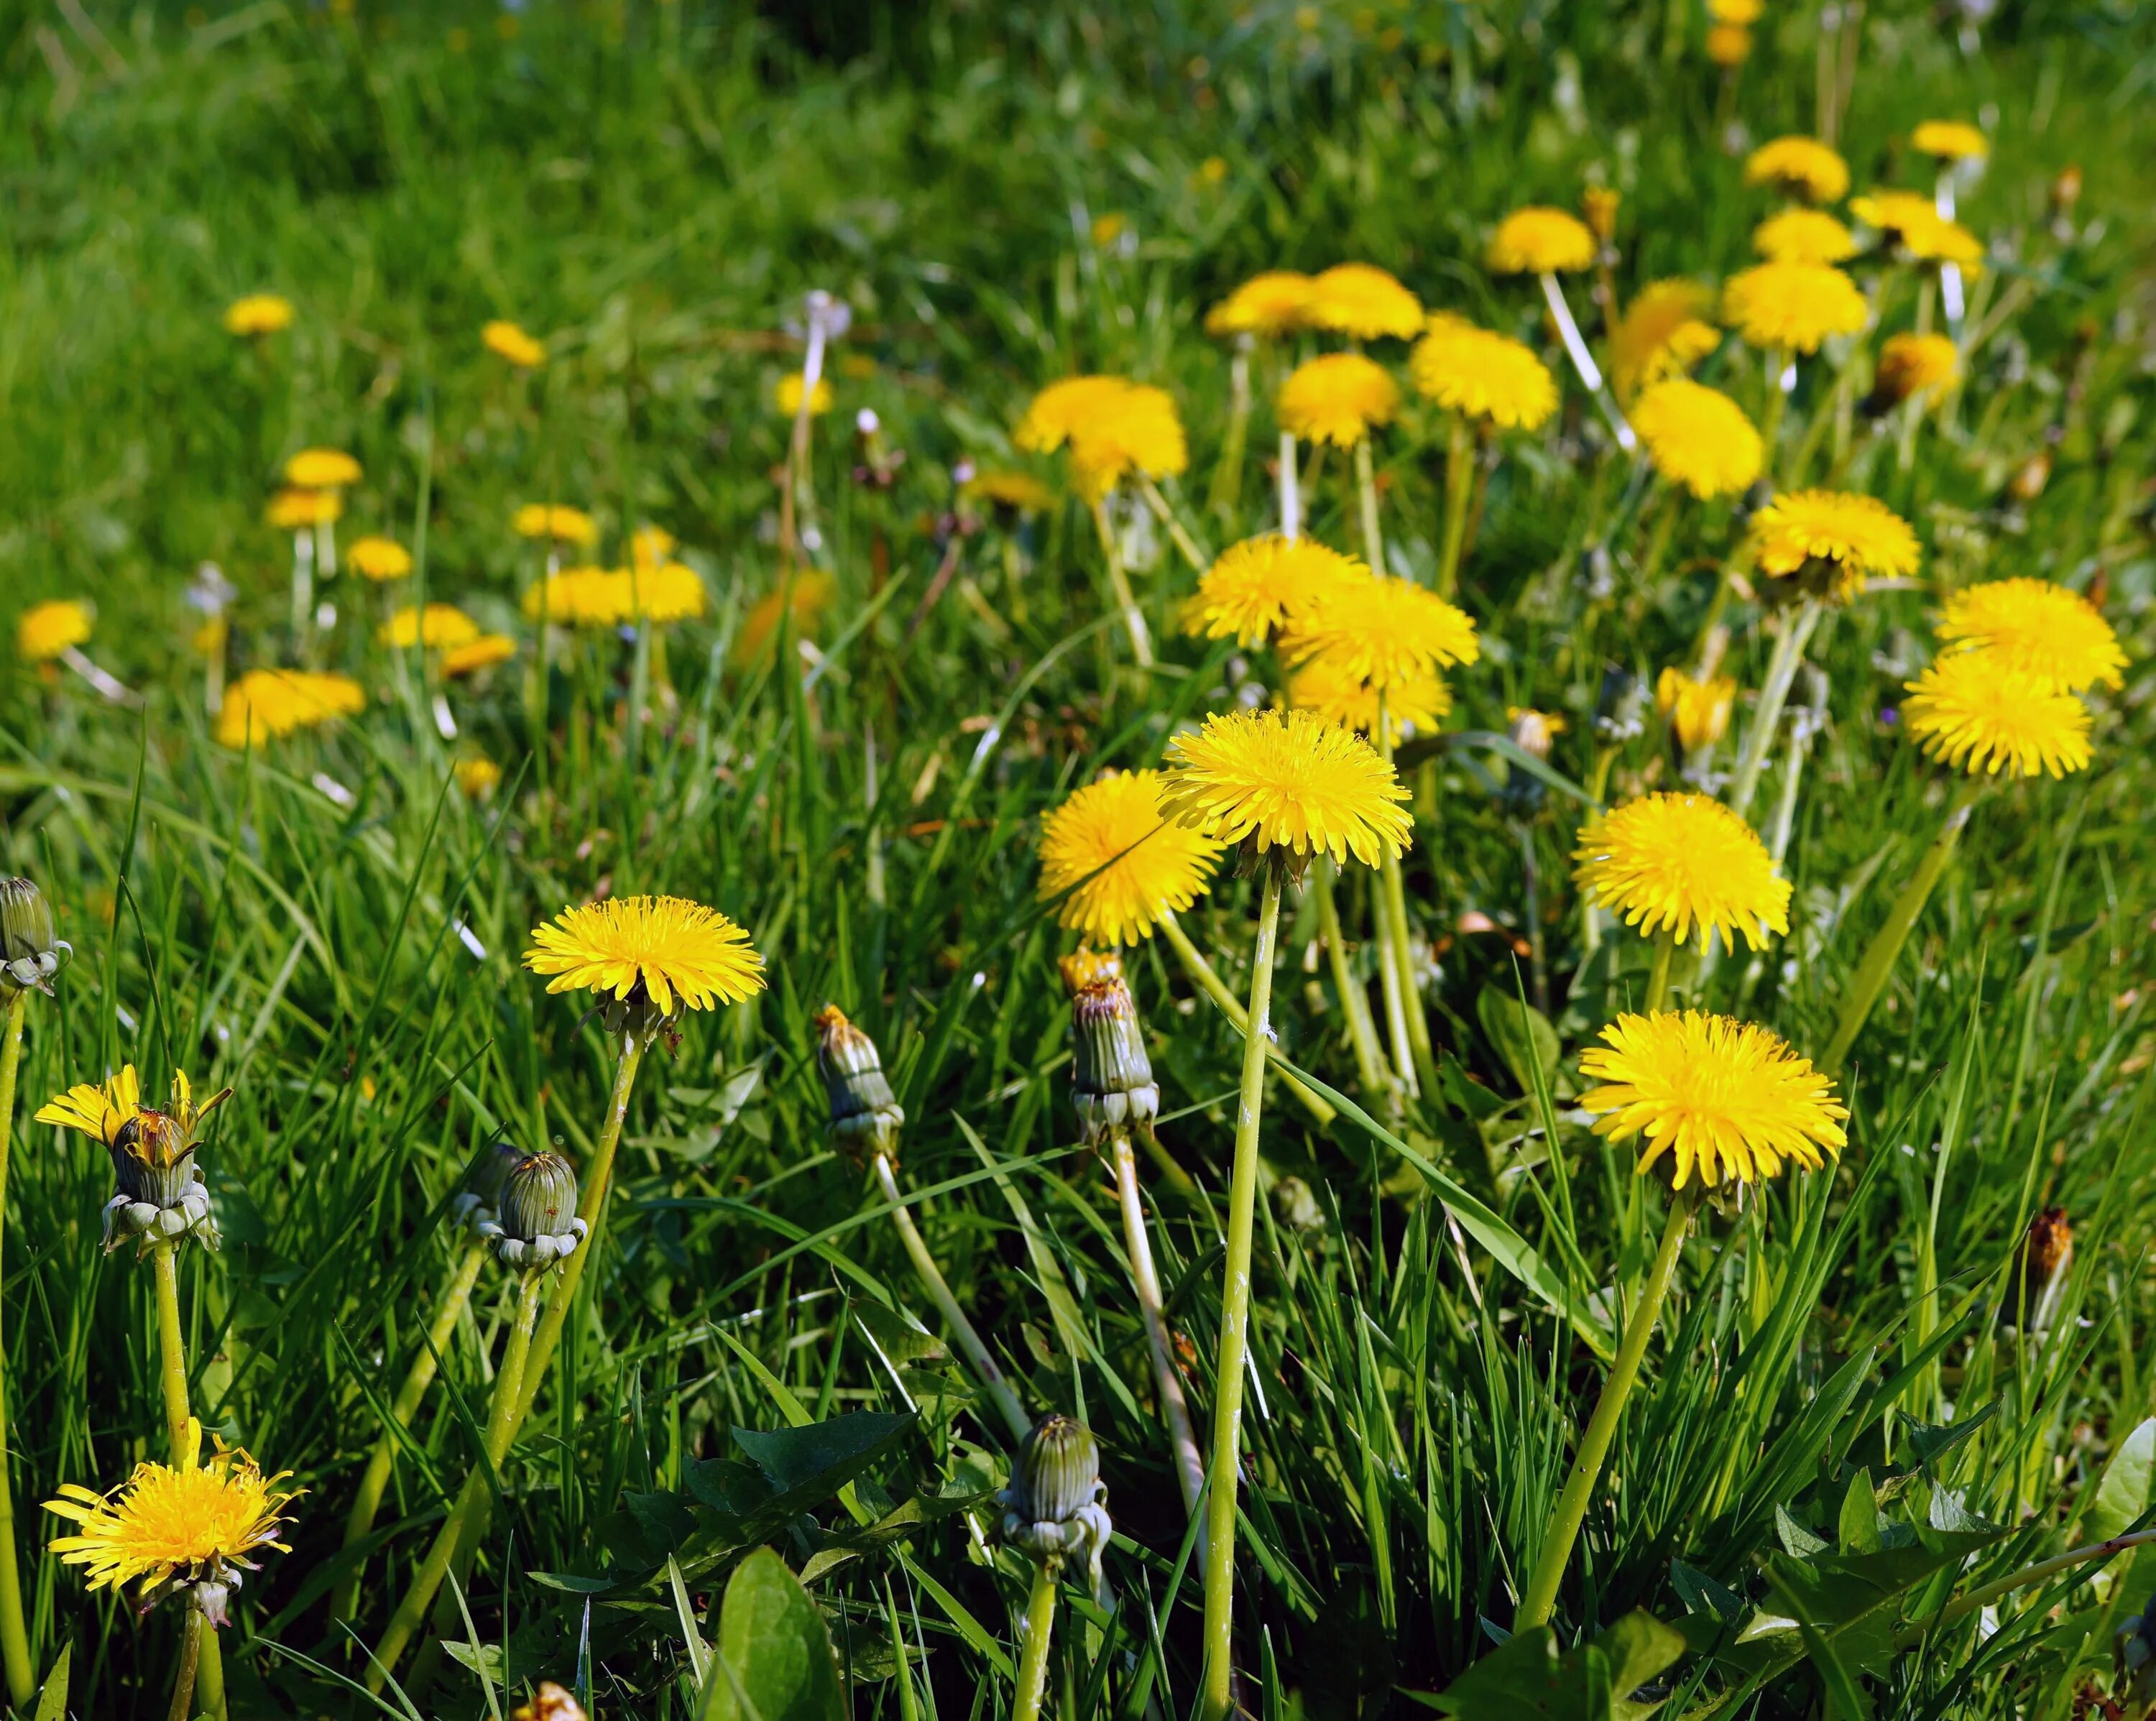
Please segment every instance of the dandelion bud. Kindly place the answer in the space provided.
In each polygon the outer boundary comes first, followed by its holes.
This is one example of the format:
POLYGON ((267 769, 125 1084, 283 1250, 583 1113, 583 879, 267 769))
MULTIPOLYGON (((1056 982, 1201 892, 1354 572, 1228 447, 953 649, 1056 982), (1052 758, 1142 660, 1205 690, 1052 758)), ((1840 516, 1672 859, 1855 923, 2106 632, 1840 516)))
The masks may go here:
POLYGON ((1120 976, 1084 986, 1074 1000, 1074 1054, 1073 1099, 1085 1140, 1090 1145, 1137 1128, 1149 1131, 1158 1114, 1158 1095, 1132 996, 1120 976))
POLYGON ((467 1176, 465 1186, 451 1206, 455 1220, 476 1225, 481 1220, 493 1217, 511 1171, 525 1155, 525 1150, 511 1142, 502 1141, 494 1144, 475 1170, 467 1176))
POLYGON ((2083 181, 2082 172, 2077 164, 2069 164, 2055 179, 2050 189, 2049 198, 2054 220, 2063 220, 2070 217, 2082 193, 2083 181))
POLYGON ((35 884, 25 878, 0 878, 0 1002, 11 1002, 18 993, 34 988, 49 994, 51 980, 71 953, 70 946, 58 939, 50 908, 35 884))
POLYGON ((1058 959, 1058 966, 1067 995, 1073 999, 1087 986, 1111 979, 1123 978, 1120 954, 1116 949, 1097 950, 1085 948, 1058 959))
POLYGON ((2019 1281, 2019 1303, 2013 1313, 2033 1334, 2048 1331, 2062 1298, 2073 1253, 2072 1232, 2066 1209, 2052 1206, 2043 1210, 2031 1220, 2023 1243, 2019 1281))
POLYGON ((498 1218, 481 1222, 475 1228, 493 1242, 496 1258, 506 1268, 544 1269, 566 1259, 577 1248, 588 1228, 577 1214, 578 1186, 575 1172, 566 1160, 548 1151, 521 1155, 509 1171, 500 1191, 498 1218))
POLYGON ((1606 245, 1613 240, 1620 203, 1620 193, 1613 188, 1603 186, 1589 186, 1582 193, 1582 209, 1586 224, 1599 243, 1606 245))
POLYGON ((1103 1591, 1100 1561, 1113 1529, 1106 1506, 1106 1488, 1100 1480, 1097 1447, 1090 1431, 1072 1418, 1054 1413, 1038 1424, 1023 1443, 1014 1467, 1010 1485, 998 1496, 1005 1510, 1001 1529, 1004 1540, 1053 1568, 1068 1558, 1083 1558, 1097 1596, 1103 1591))
POLYGON ((881 1065, 880 1053, 873 1040, 850 1022, 835 1005, 825 1005, 813 1019, 819 1035, 818 1062, 825 1082, 829 1105, 829 1129, 842 1150, 859 1162, 881 1157, 896 1161, 899 1134, 906 1118, 881 1065))

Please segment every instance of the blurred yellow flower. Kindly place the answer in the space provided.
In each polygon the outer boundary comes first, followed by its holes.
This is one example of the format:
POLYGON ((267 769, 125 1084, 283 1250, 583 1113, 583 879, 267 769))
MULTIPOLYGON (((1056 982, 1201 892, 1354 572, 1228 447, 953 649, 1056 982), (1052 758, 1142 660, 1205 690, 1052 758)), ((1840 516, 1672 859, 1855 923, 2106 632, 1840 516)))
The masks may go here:
POLYGON ((1709 17, 1716 23, 1727 25, 1748 26, 1756 23, 1763 14, 1763 0, 1708 0, 1707 9, 1709 17))
POLYGON ((2128 659, 2111 625, 2093 603, 2079 593, 2041 578, 2018 576, 1965 587, 1947 597, 1936 631, 1948 651, 1985 651, 2006 668, 2031 675, 2050 687, 2073 694, 2097 684, 2121 689, 2128 659))
POLYGON ((291 325, 295 313, 290 301, 278 295, 264 293, 245 295, 234 301, 223 314, 223 325, 229 333, 240 337, 256 337, 282 330, 291 325))
POLYGON ((1980 269, 1984 258, 1982 243, 1969 228, 1939 214, 1932 199, 1920 194, 1896 191, 1877 191, 1851 200, 1850 211, 1861 222, 1887 234, 1916 261, 1951 262, 1967 271, 1980 269))
POLYGON ((1672 665, 1661 670, 1656 689, 1657 709, 1668 718, 1682 748, 1688 751, 1717 742, 1727 730, 1738 687, 1733 679, 1722 676, 1695 677, 1672 665))
POLYGON ((1093 243, 1097 248, 1111 247, 1128 228, 1128 218, 1120 212, 1110 212, 1096 218, 1091 224, 1091 232, 1093 243))
POLYGON ((275 493, 264 513, 265 523, 273 527, 295 531, 335 523, 342 515, 342 500, 337 490, 287 488, 275 493))
POLYGON ((796 640, 813 638, 822 617, 835 594, 835 582, 829 574, 813 571, 795 573, 790 581, 783 581, 755 605, 745 617, 729 656, 737 670, 750 668, 767 661, 774 647, 782 617, 790 617, 790 631, 796 640))
POLYGON ((1705 37, 1705 50, 1711 63, 1727 69, 1740 66, 1749 59, 1753 47, 1753 38, 1749 29, 1738 24, 1715 23, 1710 24, 1705 37))
POLYGON ((637 529, 630 537, 630 558, 633 565, 641 570, 654 570, 665 561, 678 544, 674 535, 662 527, 649 524, 637 529))
POLYGON ((382 642, 393 648, 408 649, 419 644, 431 649, 451 648, 466 645, 480 637, 478 625, 461 610, 448 603, 429 602, 423 613, 413 606, 404 606, 395 611, 379 633, 382 642))
POLYGON ((707 607, 708 594, 701 577, 685 563, 667 561, 655 567, 618 574, 616 577, 634 588, 624 592, 624 618, 644 618, 661 625, 702 617, 707 607))
POLYGON ((1188 465, 1187 442, 1172 399, 1164 391, 1111 376, 1081 376, 1051 384, 1037 395, 1013 435, 1016 445, 1029 452, 1048 452, 1068 445, 1075 485, 1088 502, 1099 501, 1132 471, 1155 478, 1178 475, 1188 465))
POLYGON ((1919 541, 1907 522, 1876 499, 1861 494, 1812 489, 1781 494, 1754 515, 1751 529, 1757 566, 1775 578, 1803 575, 1822 584, 1825 594, 1843 602, 1863 592, 1870 578, 1907 576, 1915 574, 1920 561, 1919 541))
POLYGON ((483 633, 465 643, 451 647, 444 653, 439 670, 446 677, 459 679, 515 658, 517 651, 516 641, 508 636, 493 633, 483 633))
POLYGON ((1433 325, 1417 344, 1410 358, 1410 376, 1418 391, 1445 409, 1501 428, 1533 431, 1556 411, 1558 392, 1553 376, 1532 351, 1519 341, 1456 319, 1433 325))
MULTIPOLYGON (((1291 674, 1286 690, 1291 707, 1309 711, 1327 722, 1367 734, 1376 730, 1381 699, 1379 689, 1322 654, 1310 658, 1291 674)), ((1452 694, 1442 678, 1433 672, 1410 675, 1384 690, 1381 698, 1392 740, 1397 744, 1406 725, 1429 734, 1439 730, 1452 708, 1452 694)))
POLYGON ((1372 429, 1390 423, 1397 415, 1401 401, 1398 386, 1383 369, 1359 352, 1323 354, 1297 366, 1281 384, 1276 407, 1281 428, 1301 438, 1348 448, 1363 439, 1372 429))
POLYGON ((338 450, 316 448, 300 450, 287 461, 283 473, 287 484, 300 489, 320 490, 337 490, 359 483, 362 474, 359 463, 352 455, 338 450))
POLYGON ((1631 421, 1657 473, 1702 499, 1742 491, 1759 475, 1763 458, 1761 438, 1737 403, 1727 395, 1684 377, 1673 377, 1654 384, 1640 395, 1631 412, 1631 421))
POLYGON ((1753 249, 1770 261, 1834 265, 1856 255, 1857 248, 1854 237, 1845 224, 1825 211, 1791 205, 1764 220, 1753 230, 1753 249))
POLYGON ((1564 210, 1546 206, 1529 206, 1513 212, 1500 223, 1487 249, 1488 267, 1498 274, 1532 273, 1538 274, 1580 270, 1591 266, 1597 249, 1594 235, 1584 223, 1564 210))
POLYGON ((1978 648, 1943 655, 1908 687, 1899 715, 1908 733, 1928 755, 1974 774, 2033 776, 2047 771, 2055 779, 2086 768, 2091 761, 2091 714, 2082 700, 2042 676, 2014 667, 2007 656, 1978 648))
POLYGON ((511 520, 514 531, 528 539, 545 539, 587 548, 597 540, 597 525, 588 513, 572 506, 531 504, 518 508, 511 520))
POLYGON ((1430 590, 1409 581, 1373 576, 1329 584, 1291 616, 1279 643, 1283 659, 1296 666, 1322 658, 1335 670, 1383 690, 1422 684, 1436 671, 1478 661, 1481 647, 1471 617, 1430 590))
POLYGON ((603 627, 614 625, 623 619, 624 584, 613 571, 593 566, 579 566, 553 572, 526 588, 521 604, 526 618, 559 626, 603 627))
POLYGON ((533 369, 545 363, 547 351, 543 343, 512 321, 496 320, 484 324, 480 337, 486 349, 519 369, 533 369))
POLYGON ((1200 579, 1196 593, 1185 603, 1183 617, 1184 631, 1204 638, 1233 638, 1245 648, 1262 644, 1275 636, 1322 592, 1338 584, 1373 577, 1363 562, 1306 538, 1291 540, 1278 534, 1266 534, 1240 542, 1224 551, 1200 579))
POLYGON ((1170 740, 1162 804, 1163 815, 1224 844, 1249 843, 1260 856, 1281 848, 1296 858, 1328 853, 1337 864, 1353 856, 1369 867, 1406 850, 1413 827, 1404 804, 1409 796, 1392 766, 1361 738, 1306 711, 1260 710, 1210 715, 1199 731, 1179 733, 1170 740))
POLYGON ((1756 347, 1815 353, 1827 336, 1855 334, 1864 327, 1870 311, 1861 291, 1845 273, 1826 264, 1771 261, 1738 273, 1724 284, 1722 319, 1756 347))
POLYGON ((1054 506, 1055 494, 1047 484, 1028 473, 989 469, 978 473, 958 488, 962 499, 983 501, 999 508, 1023 514, 1039 514, 1054 506))
POLYGON ((1881 345, 1876 371, 1876 386, 1881 395, 1890 401, 1904 401, 1927 391, 1942 391, 1959 378, 1961 368, 1960 354, 1954 342, 1946 335, 1902 333, 1890 337, 1881 345))
POLYGON ((92 616, 87 605, 79 601, 62 599, 40 602, 22 612, 17 624, 17 651, 25 663, 41 663, 56 659, 69 649, 86 643, 92 635, 92 616))
MULTIPOLYGON (((789 371, 778 379, 773 392, 774 404, 779 413, 788 418, 795 417, 800 411, 803 392, 803 376, 799 371, 789 371)), ((827 414, 834 402, 834 396, 829 380, 820 376, 809 397, 809 413, 812 417, 827 414)))
POLYGON ((1308 325, 1360 341, 1389 337, 1411 339, 1422 327, 1422 310, 1417 297, 1389 272, 1369 264, 1348 263, 1330 267, 1312 279, 1305 315, 1308 325))
POLYGON ((1739 936, 1754 951, 1764 947, 1768 933, 1787 934, 1791 884, 1779 876, 1763 843, 1744 817, 1703 794, 1663 792, 1639 797, 1590 817, 1578 832, 1573 876, 1585 899, 1610 910, 1646 937, 1666 932, 1678 945, 1717 933, 1731 949, 1739 936))
POLYGON ((1722 337, 1707 320, 1715 296, 1710 289, 1689 279, 1673 279, 1654 281, 1641 290, 1625 310, 1609 338, 1611 380, 1620 399, 1629 401, 1637 392, 1667 377, 1678 376, 1715 350, 1722 337))
POLYGON ((1058 922, 1096 944, 1118 945, 1150 937, 1163 914, 1186 909, 1208 886, 1221 845, 1163 817, 1161 802, 1162 776, 1156 771, 1107 776, 1076 792, 1043 819, 1039 846, 1041 872, 1038 896, 1045 902, 1061 899, 1058 922))
POLYGON ((1975 126, 1963 121, 1935 120, 1921 122, 1912 131, 1911 144, 1918 151, 1945 161, 1984 157, 1989 152, 1989 143, 1984 133, 1975 126))
POLYGON ((403 546, 389 538, 367 535, 355 540, 346 553, 348 564, 366 578, 377 581, 386 581, 409 576, 414 564, 409 553, 403 546))
POLYGON ((492 760, 483 755, 472 755, 458 759, 454 767, 455 780, 460 791, 469 800, 481 801, 490 798, 501 781, 501 770, 492 760))
POLYGON ((1243 283, 1208 313, 1204 325, 1206 333, 1218 337, 1244 334, 1271 340, 1308 326, 1307 318, 1314 284, 1310 275, 1291 271, 1266 271, 1243 283))
POLYGON ((364 709, 366 695, 357 683, 345 676, 295 670, 261 669, 250 671, 227 690, 216 730, 219 743, 235 749, 288 735, 301 729, 317 726, 364 709))
POLYGON ((1851 176, 1845 161, 1835 150, 1815 138, 1799 135, 1779 137, 1756 148, 1747 159, 1743 175, 1747 185, 1768 185, 1786 194, 1815 204, 1839 201, 1848 191, 1851 176))

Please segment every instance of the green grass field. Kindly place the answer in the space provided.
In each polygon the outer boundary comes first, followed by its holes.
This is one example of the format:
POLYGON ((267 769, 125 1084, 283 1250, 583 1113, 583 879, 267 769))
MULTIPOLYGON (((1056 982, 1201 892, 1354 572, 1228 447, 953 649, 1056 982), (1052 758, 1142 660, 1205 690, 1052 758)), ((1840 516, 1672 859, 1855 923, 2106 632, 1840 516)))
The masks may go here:
MULTIPOLYGON (((1014 447, 1034 392, 1079 372, 1115 372, 1166 388, 1190 442, 1163 499, 1199 560, 1274 525, 1272 359, 1261 349, 1245 451, 1225 463, 1235 356, 1204 316, 1258 270, 1364 262, 1541 353, 1563 394, 1542 428, 1491 443, 1457 599, 1480 630, 1441 731, 1406 742, 1414 840, 1402 864, 1435 1079, 1398 1099, 1359 1066, 1316 889, 1289 888, 1271 1017, 1281 1050, 1336 1106, 1267 1083, 1235 1553, 1235 1700, 1261 1720, 2134 1716, 2154 1557, 2051 1557, 2144 1528, 2156 1473, 2156 1298, 2148 1262, 2156 523, 2156 22, 2145 7, 1768 3, 1748 61, 1712 64, 1694 0, 812 8, 783 21, 703 1, 177 8, 0 0, 0 626, 37 602, 95 609, 83 655, 136 701, 0 652, 0 869, 32 878, 73 946, 52 998, 29 995, 5 1192, 6 1442, 33 1717, 169 1713, 185 1611, 138 1611, 45 1549, 62 1526, 39 1503, 167 1457, 153 1273, 101 1250, 113 1169, 98 1143, 30 1114, 69 1084, 139 1068, 234 1094, 207 1128, 201 1164, 223 1247, 179 1256, 189 1399, 208 1432, 305 1490, 218 1636, 233 1717, 501 1716, 568 1687, 593 1715, 1032 1721, 1017 1691, 1032 1561, 998 1535, 1015 1440, 915 1273, 883 1193, 833 1145, 811 1017, 836 1002, 880 1043, 906 1118, 898 1176, 932 1255, 1029 1413, 1088 1425, 1107 1489, 1106 1606, 1064 1570, 1045 1703, 1066 1721, 1203 1713, 1202 1560, 1179 1489, 1115 1189, 1070 1104, 1072 1017, 1055 960, 1076 946, 1038 880, 1040 821, 1102 769, 1155 766, 1209 711, 1265 704, 1283 680, 1265 650, 1178 631, 1197 580, 1183 550, 1128 486, 1109 505, 1159 660, 1134 666, 1101 542, 1060 458, 1014 447), (1776 206, 1743 177, 1753 146, 1830 119, 1861 192, 1930 192, 1910 130, 1928 118, 1977 120, 1989 136, 1958 215, 1987 248, 1958 320, 1921 270, 1862 256, 1870 325, 1799 363, 1768 459, 1784 484, 1862 491, 1903 515, 1923 546, 1913 576, 1826 609, 1792 698, 1820 718, 1786 800, 1789 745, 1774 743, 1754 818, 1784 809, 1789 931, 1675 974, 1678 1001, 1766 1025, 1817 1058, 1963 777, 1912 745, 1901 690, 1930 660, 1945 595, 2010 575, 2089 597, 2117 630, 2128 666, 2089 696, 2093 761, 2071 776, 1989 781, 1839 1074, 1850 1117, 1839 1162, 1701 1210, 1563 1581, 1553 1637, 1517 1619, 1625 1314, 1638 1308, 1670 1207, 1667 1176, 1590 1130, 1578 1055, 1650 986, 1650 943, 1604 916, 1592 942, 1571 876, 1584 801, 1684 786, 1650 697, 1635 733, 1598 730, 1604 677, 1690 663, 1713 625, 1740 692, 1707 786, 1725 786, 1793 615, 1738 547, 1763 493, 1696 502, 1615 448, 1532 281, 1485 266, 1496 223, 1523 203, 1578 208, 1590 185, 1620 193, 1609 279, 1626 303, 1668 276, 1712 285, 1754 261, 1752 228, 1776 206), (671 893, 722 910, 765 959, 767 989, 682 1021, 632 1094, 612 1186, 533 1411, 497 1467, 483 1462, 495 1372, 511 1341, 513 1277, 489 1262, 348 1547, 346 1520, 447 1279, 470 1247, 450 1209, 468 1169, 501 1140, 590 1166, 618 1046, 580 992, 552 996, 521 964, 528 933, 566 904, 671 893), (518 506, 589 510, 618 566, 636 527, 663 528, 708 594, 678 625, 540 632, 521 605, 545 553, 510 523, 518 506), (249 747, 220 745, 189 595, 205 562, 229 601, 228 675, 302 661, 354 677, 360 715, 249 747), (347 449, 362 466, 336 537, 388 536, 414 553, 396 586, 331 576, 296 638, 290 532, 264 524, 280 470, 309 446, 347 449), (377 1695, 368 1657, 468 1478, 492 1508, 470 1571, 377 1695), (1863 404, 1881 338, 1925 318, 1963 346, 1964 380, 1921 420, 1863 404), (804 293, 850 307, 798 504, 782 520, 804 293), (519 658, 475 678, 380 641, 393 603, 451 602, 519 658), (968 466, 1048 484, 1039 511, 962 494, 968 466), (544 365, 519 371, 480 344, 508 318, 546 341, 544 365), (2071 1247, 2053 1277, 2027 1265, 2032 1222, 2061 1209, 2071 1247), (798 1592, 745 1556, 765 1545, 813 1599, 837 1657, 832 1681, 798 1592), (228 305, 285 295, 291 326, 228 334, 228 305), (1545 763, 1522 753, 1525 707, 1562 719, 1545 763)), ((1144 1156, 1151 1242, 1201 1441, 1209 1437, 1222 1328, 1242 1036, 1157 937, 1126 951, 1178 1181, 1144 1156)), ((1409 387, 1373 487, 1390 572, 1434 579, 1446 517, 1447 416, 1409 387)), ((1233 992, 1250 982, 1258 882, 1225 865, 1180 922, 1233 992)), ((1342 875, 1339 955, 1383 1026, 1381 891, 1368 868, 1342 875)), ((1360 496, 1349 461, 1303 444, 1306 530, 1361 554, 1360 496)), ((1730 332, 1697 369, 1758 423, 1773 366, 1730 332)), ((1608 360, 1591 272, 1567 278, 1588 341, 1608 360)))

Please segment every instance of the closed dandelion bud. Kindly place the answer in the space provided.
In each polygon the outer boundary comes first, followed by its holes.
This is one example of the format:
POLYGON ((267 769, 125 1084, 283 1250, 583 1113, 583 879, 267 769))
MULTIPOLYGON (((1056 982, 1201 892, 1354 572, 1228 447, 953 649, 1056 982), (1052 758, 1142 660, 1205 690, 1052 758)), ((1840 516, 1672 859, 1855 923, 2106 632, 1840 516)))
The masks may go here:
POLYGON ((1599 243, 1606 246, 1613 239, 1620 199, 1618 191, 1608 187, 1590 186, 1582 194, 1582 209, 1586 224, 1599 243))
POLYGON ((2018 1307, 2011 1313, 2033 1333, 2048 1331, 2062 1298, 2073 1254, 2073 1240, 2068 1216, 2065 1208, 2051 1206, 2032 1218, 2024 1241, 2020 1269, 2018 1307))
POLYGON ((50 993, 50 981, 71 953, 69 945, 58 939, 51 909, 35 883, 23 878, 0 878, 0 1002, 11 1001, 17 994, 32 988, 50 993))
POLYGON ((829 1128, 835 1141, 849 1156, 863 1162, 879 1156, 895 1161, 905 1114, 881 1067, 880 1053, 873 1040, 849 1020, 834 1005, 826 1005, 813 1019, 819 1035, 818 1062, 825 1082, 829 1105, 829 1128))
POLYGON ((577 1216, 578 1184, 573 1169, 561 1155, 543 1152, 521 1155, 502 1183, 496 1217, 480 1222, 476 1229, 492 1242, 497 1259, 506 1268, 544 1269, 572 1255, 587 1232, 586 1222, 577 1216))
POLYGON ((1100 1480, 1097 1448, 1092 1433, 1075 1420, 1059 1414, 1046 1417, 1035 1426, 1019 1449, 1009 1485, 998 1497, 1005 1509, 1001 1529, 1004 1540, 1053 1568, 1069 1558, 1083 1559, 1097 1596, 1104 1593, 1100 1561, 1113 1529, 1106 1506, 1106 1488, 1100 1480))
POLYGON ((496 1142, 467 1178, 465 1187, 453 1203, 452 1213, 458 1221, 475 1225, 482 1219, 491 1218, 501 1203, 501 1195, 511 1170, 525 1157, 525 1150, 511 1142, 496 1142))
POLYGON ((1150 1130, 1158 1114, 1158 1094, 1133 999, 1127 984, 1119 976, 1089 984, 1078 991, 1073 1004, 1074 1053, 1073 1099, 1086 1142, 1096 1145, 1102 1139, 1136 1129, 1150 1130))

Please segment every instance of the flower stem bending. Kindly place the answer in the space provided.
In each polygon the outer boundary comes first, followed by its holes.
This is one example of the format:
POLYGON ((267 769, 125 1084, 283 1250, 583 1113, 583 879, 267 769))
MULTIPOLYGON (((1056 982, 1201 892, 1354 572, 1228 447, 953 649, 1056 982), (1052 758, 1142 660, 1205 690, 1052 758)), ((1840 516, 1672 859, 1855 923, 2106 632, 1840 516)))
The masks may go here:
POLYGON ((1036 1561, 1026 1614, 1014 1702, 1013 1721, 1038 1721, 1045 1695, 1048 1669, 1048 1655, 1057 1597, 1057 1580, 1049 1561, 1036 1561))
MULTIPOLYGON (((1163 1298, 1150 1245, 1136 1160, 1127 1131, 1117 1130, 1112 1137, 1112 1155, 1127 1246, 1132 1266, 1132 1278, 1152 1355, 1163 1418, 1167 1426, 1178 1477, 1188 1514, 1195 1516, 1204 1489, 1204 1471, 1165 1316, 1163 1298)), ((1200 1526, 1199 1551, 1202 1560, 1204 1531, 1200 1526)))
MULTIPOLYGON (((8 1467, 5 1415, 6 1355, 3 1339, 0 1339, 0 1654, 10 1700, 17 1709, 28 1713, 37 1694, 36 1672, 26 1629, 17 1560, 12 1488, 8 1467)), ((0 1043, 0 1223, 4 1222, 5 1195, 23 1017, 28 993, 17 989, 8 1004, 0 1043)))

